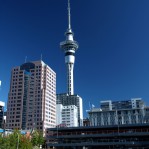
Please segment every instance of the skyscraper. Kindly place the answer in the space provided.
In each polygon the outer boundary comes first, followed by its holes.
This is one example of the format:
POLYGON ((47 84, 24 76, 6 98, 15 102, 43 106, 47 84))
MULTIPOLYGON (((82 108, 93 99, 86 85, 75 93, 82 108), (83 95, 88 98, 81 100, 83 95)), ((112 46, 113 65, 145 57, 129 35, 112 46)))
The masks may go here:
POLYGON ((66 40, 60 43, 60 46, 63 51, 64 51, 65 55, 65 62, 67 69, 67 93, 61 94, 57 94, 57 104, 62 104, 64 106, 74 105, 77 106, 78 110, 78 126, 84 125, 83 124, 83 111, 82 102, 82 98, 76 94, 74 94, 74 88, 73 73, 75 58, 75 53, 78 48, 78 44, 73 38, 74 35, 72 31, 71 24, 70 4, 70 0, 68 0, 68 27, 65 33, 66 39, 66 40))
POLYGON ((11 74, 11 80, 10 84, 9 97, 7 107, 7 123, 6 128, 13 129, 17 128, 18 129, 33 129, 35 128, 39 130, 45 130, 45 128, 50 127, 55 127, 56 121, 56 73, 46 64, 42 61, 34 61, 32 62, 28 62, 21 65, 13 68, 11 74))
POLYGON ((4 110, 5 103, 1 101, 0 102, 0 128, 3 128, 3 122, 4 110))

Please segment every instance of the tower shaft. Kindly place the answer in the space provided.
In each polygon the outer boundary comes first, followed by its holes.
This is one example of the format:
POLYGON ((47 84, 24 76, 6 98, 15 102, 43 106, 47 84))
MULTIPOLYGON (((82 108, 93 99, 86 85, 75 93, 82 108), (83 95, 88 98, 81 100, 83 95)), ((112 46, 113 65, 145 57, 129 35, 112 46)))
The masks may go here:
POLYGON ((66 40, 60 43, 60 46, 63 51, 64 51, 65 55, 65 61, 67 69, 67 92, 69 95, 73 95, 74 93, 74 88, 73 73, 75 58, 75 52, 78 48, 78 44, 75 40, 74 42, 73 35, 74 35, 71 28, 71 22, 70 7, 70 0, 68 0, 68 26, 67 30, 65 34, 66 38, 66 40))
POLYGON ((68 53, 67 51, 65 54, 65 61, 67 69, 67 92, 69 95, 73 95, 74 94, 74 90, 73 75, 74 63, 75 61, 74 52, 69 52, 73 49, 70 49, 68 53))
POLYGON ((68 87, 67 91, 69 95, 73 95, 74 93, 74 89, 73 76, 73 72, 74 64, 73 63, 69 63, 65 66, 67 66, 67 87, 68 87))

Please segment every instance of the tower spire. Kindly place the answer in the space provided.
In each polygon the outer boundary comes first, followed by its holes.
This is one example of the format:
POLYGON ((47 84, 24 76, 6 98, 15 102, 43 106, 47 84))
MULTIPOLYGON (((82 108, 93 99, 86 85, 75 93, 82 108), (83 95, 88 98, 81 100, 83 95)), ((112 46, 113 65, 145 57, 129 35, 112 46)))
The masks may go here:
POLYGON ((68 0, 68 30, 71 30, 71 19, 70 6, 70 0, 68 0))
POLYGON ((78 48, 78 43, 75 41, 74 41, 73 37, 74 35, 71 28, 71 21, 70 6, 70 0, 68 0, 68 26, 67 30, 65 34, 66 38, 66 40, 60 43, 60 46, 63 51, 64 51, 65 55, 65 62, 67 69, 67 90, 69 95, 73 95, 74 93, 74 88, 73 77, 73 73, 75 58, 75 52, 78 48))

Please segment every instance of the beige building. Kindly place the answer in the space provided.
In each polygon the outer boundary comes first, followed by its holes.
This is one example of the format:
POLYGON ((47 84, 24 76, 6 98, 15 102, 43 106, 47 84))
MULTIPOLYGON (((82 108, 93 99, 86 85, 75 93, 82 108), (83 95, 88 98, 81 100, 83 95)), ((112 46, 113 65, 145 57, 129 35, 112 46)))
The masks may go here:
POLYGON ((13 68, 11 74, 11 80, 10 84, 9 97, 7 107, 7 117, 6 128, 13 129, 32 129, 36 128, 36 129, 45 131, 46 128, 55 127, 56 123, 56 73, 46 64, 42 61, 32 61, 34 62, 29 62, 25 63, 20 66, 16 67, 13 68))

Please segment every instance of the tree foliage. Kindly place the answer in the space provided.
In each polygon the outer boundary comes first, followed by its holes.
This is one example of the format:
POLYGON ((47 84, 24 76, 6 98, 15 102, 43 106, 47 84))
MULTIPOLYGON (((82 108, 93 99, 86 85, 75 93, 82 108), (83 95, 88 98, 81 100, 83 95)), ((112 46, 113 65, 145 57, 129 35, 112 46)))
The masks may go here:
POLYGON ((35 146, 39 146, 43 144, 44 142, 43 134, 40 132, 36 130, 35 130, 32 135, 31 141, 34 147, 35 146))
POLYGON ((10 144, 9 137, 4 137, 1 133, 0 136, 0 149, 10 149, 10 144))
POLYGON ((16 129, 13 133, 7 136, 5 136, 2 134, 0 134, 0 149, 17 149, 18 146, 18 149, 33 149, 34 147, 38 147, 43 144, 44 144, 45 141, 43 137, 42 133, 41 133, 37 131, 35 131, 31 134, 29 136, 25 135, 21 135, 19 131, 17 130, 16 129))

